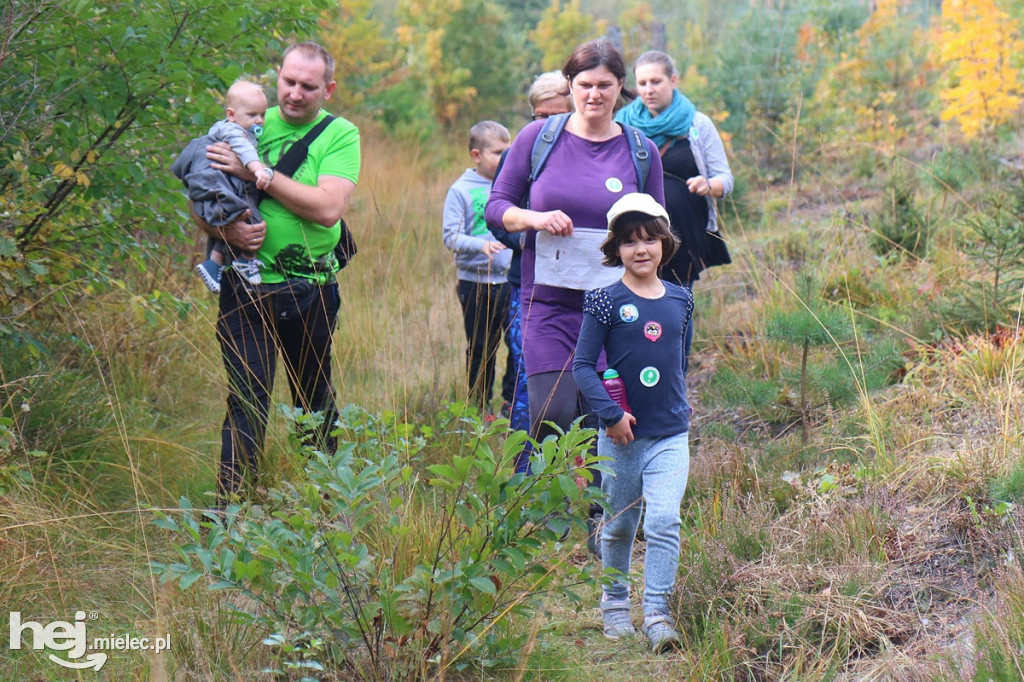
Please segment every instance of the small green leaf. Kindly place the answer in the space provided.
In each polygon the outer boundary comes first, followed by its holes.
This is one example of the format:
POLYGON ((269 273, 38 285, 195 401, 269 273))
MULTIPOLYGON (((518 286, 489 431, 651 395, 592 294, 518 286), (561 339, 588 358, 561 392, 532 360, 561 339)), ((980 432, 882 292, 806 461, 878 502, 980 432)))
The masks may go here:
POLYGON ((193 570, 182 576, 179 582, 179 585, 182 590, 186 590, 194 583, 204 575, 201 571, 193 570))
POLYGON ((496 590, 495 585, 490 578, 477 576, 479 577, 470 578, 469 582, 479 590, 491 595, 496 595, 496 590))

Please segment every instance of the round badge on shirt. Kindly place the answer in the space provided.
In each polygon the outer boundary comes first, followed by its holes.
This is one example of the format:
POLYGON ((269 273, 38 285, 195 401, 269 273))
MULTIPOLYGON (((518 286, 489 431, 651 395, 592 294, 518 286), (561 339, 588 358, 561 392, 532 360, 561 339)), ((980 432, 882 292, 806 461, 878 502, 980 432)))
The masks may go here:
POLYGON ((648 321, 644 327, 644 336, 652 342, 656 342, 662 335, 662 328, 659 322, 653 321, 648 321))
POLYGON ((660 371, 655 367, 649 366, 640 371, 640 381, 643 386, 648 387, 653 387, 659 383, 660 379, 660 371))
POLYGON ((617 193, 622 191, 623 187, 623 183, 620 179, 613 177, 609 177, 605 183, 606 187, 609 191, 617 193))
POLYGON ((632 304, 625 304, 620 307, 619 312, 620 319, 624 322, 631 323, 637 320, 639 316, 639 312, 636 306, 632 304))

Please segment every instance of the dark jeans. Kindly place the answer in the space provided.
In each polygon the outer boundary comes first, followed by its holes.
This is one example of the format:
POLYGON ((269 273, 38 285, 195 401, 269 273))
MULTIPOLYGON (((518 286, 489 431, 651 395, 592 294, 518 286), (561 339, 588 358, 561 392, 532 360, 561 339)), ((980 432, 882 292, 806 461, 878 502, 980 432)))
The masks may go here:
MULTIPOLYGON (((510 301, 508 321, 509 328, 506 338, 515 373, 515 390, 509 417, 509 429, 515 431, 530 431, 530 420, 528 394, 528 384, 522 344, 523 340, 521 312, 520 287, 510 285, 510 301)), ((529 460, 533 449, 528 441, 515 459, 515 471, 519 473, 529 473, 529 460)))
MULTIPOLYGON (((507 318, 509 306, 510 289, 508 283, 488 284, 459 280, 457 286, 457 294, 463 311, 465 332, 467 341, 467 363, 468 381, 471 401, 484 408, 492 399, 497 351, 503 334, 507 334, 507 318)), ((515 388, 515 370, 513 358, 509 352, 502 384, 502 397, 507 402, 513 401, 515 388)))
POLYGON ((337 283, 320 286, 300 281, 295 288, 250 287, 234 271, 226 270, 223 277, 217 331, 229 384, 227 414, 223 424, 221 458, 218 480, 218 499, 220 504, 241 488, 245 468, 249 469, 255 483, 257 472, 257 457, 264 444, 271 394, 276 372, 277 350, 281 351, 294 405, 309 413, 323 413, 324 423, 313 444, 325 451, 334 450, 328 436, 337 416, 330 362, 333 332, 336 324, 339 302, 337 283))

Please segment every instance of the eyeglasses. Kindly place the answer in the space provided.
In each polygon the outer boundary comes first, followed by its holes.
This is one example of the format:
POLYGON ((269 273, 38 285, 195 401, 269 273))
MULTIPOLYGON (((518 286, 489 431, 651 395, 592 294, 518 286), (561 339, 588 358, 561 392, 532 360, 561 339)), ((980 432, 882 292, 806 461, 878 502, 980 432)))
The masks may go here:
POLYGON ((531 116, 533 121, 544 120, 550 117, 553 114, 539 113, 535 113, 531 116))

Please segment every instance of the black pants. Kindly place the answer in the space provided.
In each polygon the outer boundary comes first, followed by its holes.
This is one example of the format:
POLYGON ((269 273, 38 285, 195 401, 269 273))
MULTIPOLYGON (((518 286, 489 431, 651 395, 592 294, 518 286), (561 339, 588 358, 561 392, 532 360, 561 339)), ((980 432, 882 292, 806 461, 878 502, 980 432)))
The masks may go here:
MULTIPOLYGON (((462 308, 467 345, 467 372, 471 400, 481 407, 487 406, 492 398, 496 371, 496 358, 502 335, 508 333, 508 312, 510 300, 510 288, 507 283, 487 284, 458 280, 457 293, 462 308)), ((502 381, 502 396, 505 401, 511 403, 514 397, 515 385, 515 368, 510 352, 506 362, 505 372, 502 381)))
POLYGON ((315 445, 326 452, 334 449, 328 438, 337 416, 330 362, 333 332, 336 324, 339 302, 337 283, 319 286, 300 280, 295 286, 273 289, 248 287, 235 272, 228 270, 223 277, 217 331, 229 383, 227 414, 222 427, 222 443, 218 485, 218 500, 222 505, 229 496, 239 491, 246 467, 256 481, 257 457, 264 444, 271 394, 276 373, 277 349, 281 351, 294 405, 309 413, 321 412, 325 423, 316 435, 315 445))

